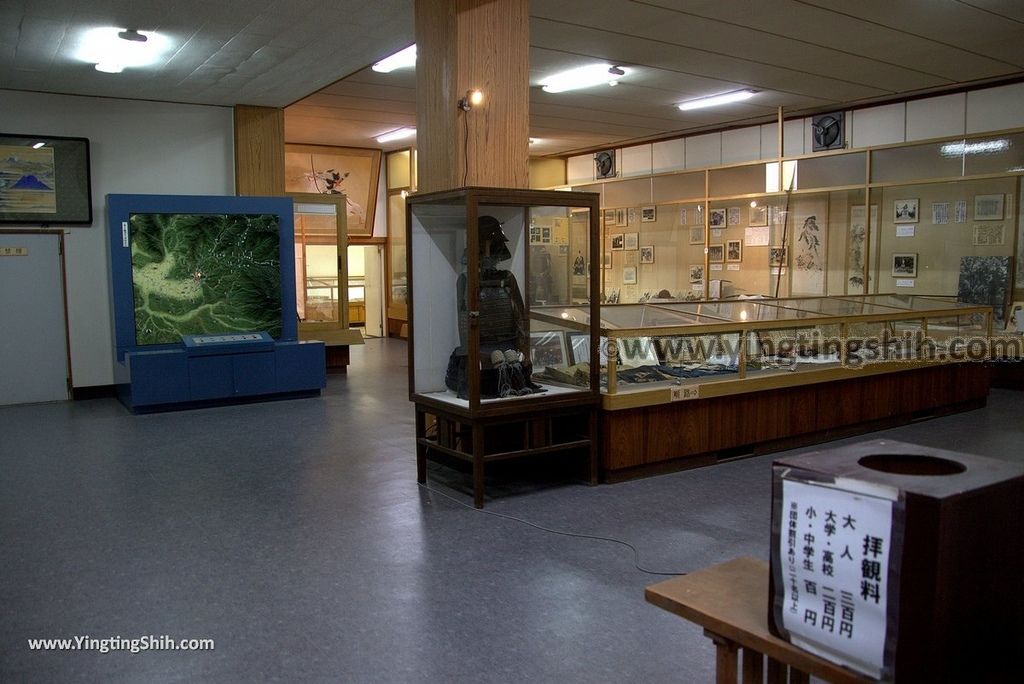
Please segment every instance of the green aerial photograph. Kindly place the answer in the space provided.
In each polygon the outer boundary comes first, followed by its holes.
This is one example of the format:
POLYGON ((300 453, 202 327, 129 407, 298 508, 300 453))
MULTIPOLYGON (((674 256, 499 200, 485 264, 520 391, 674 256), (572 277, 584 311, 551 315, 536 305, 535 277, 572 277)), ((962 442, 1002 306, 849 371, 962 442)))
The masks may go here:
POLYGON ((177 343, 183 334, 226 333, 265 331, 277 339, 281 334, 281 295, 278 217, 274 215, 134 214, 130 216, 132 268, 137 345, 177 343))

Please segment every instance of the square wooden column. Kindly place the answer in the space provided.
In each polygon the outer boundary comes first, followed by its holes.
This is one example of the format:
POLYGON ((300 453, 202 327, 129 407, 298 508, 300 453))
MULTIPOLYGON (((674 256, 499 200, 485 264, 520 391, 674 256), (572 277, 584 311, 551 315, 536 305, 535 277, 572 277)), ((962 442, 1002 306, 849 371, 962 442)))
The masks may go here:
POLYGON ((417 58, 417 167, 420 192, 442 191, 465 186, 528 188, 529 120, 528 0, 415 0, 417 58), (481 90, 484 101, 467 112, 458 108, 457 102, 473 89, 481 90))

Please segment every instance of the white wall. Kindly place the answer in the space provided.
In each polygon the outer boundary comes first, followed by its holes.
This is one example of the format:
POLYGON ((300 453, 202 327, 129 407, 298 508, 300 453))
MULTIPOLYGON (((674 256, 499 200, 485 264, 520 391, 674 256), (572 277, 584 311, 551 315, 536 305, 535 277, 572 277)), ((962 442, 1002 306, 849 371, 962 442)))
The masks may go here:
MULTIPOLYGON (((846 138, 851 149, 918 140, 1024 127, 1024 83, 1009 85, 853 110, 846 117, 846 138)), ((624 148, 618 150, 620 178, 641 174, 638 163, 627 169, 622 160, 651 160, 653 174, 758 160, 771 160, 777 157, 777 124, 761 125, 624 148)), ((785 121, 784 144, 786 157, 812 153, 810 117, 785 121)), ((576 184, 593 181, 593 155, 581 155, 567 159, 568 184, 576 184)))
POLYGON ((72 375, 75 387, 113 384, 113 341, 105 195, 118 193, 234 195, 233 128, 231 108, 186 105, 58 95, 0 90, 0 129, 6 133, 84 137, 90 140, 93 225, 66 227, 66 262, 72 375))

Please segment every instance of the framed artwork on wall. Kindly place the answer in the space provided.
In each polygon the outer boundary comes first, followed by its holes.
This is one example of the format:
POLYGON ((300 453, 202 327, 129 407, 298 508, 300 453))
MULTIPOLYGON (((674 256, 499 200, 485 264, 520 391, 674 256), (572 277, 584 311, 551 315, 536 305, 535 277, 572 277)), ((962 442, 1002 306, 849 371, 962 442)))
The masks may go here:
POLYGON ((629 233, 624 235, 624 249, 634 251, 639 248, 639 237, 638 233, 629 233))
POLYGON ((709 213, 709 223, 712 228, 724 228, 727 224, 727 209, 711 209, 709 213))
POLYGON ((0 134, 0 224, 30 224, 34 225, 65 224, 92 224, 90 160, 89 141, 85 138, 0 134))
POLYGON ((917 267, 918 255, 915 253, 894 253, 892 257, 892 276, 899 278, 917 278, 917 267))
POLYGON ((695 264, 689 266, 689 282, 692 284, 702 283, 704 279, 704 264, 695 264))
POLYGON ((726 254, 725 261, 730 262, 742 262, 742 250, 743 242, 740 238, 734 240, 727 240, 726 247, 726 254))
POLYGON ((724 244, 714 244, 708 246, 708 250, 709 262, 714 263, 720 263, 724 262, 725 250, 724 244))
POLYGON ((988 220, 1002 220, 1004 216, 1004 194, 989 194, 987 195, 978 195, 974 197, 974 219, 983 221, 988 220))
POLYGON ((649 245, 639 247, 639 260, 641 264, 652 264, 655 262, 654 255, 654 245, 649 245))
POLYGON ((637 270, 635 266, 628 267, 623 267, 623 284, 637 284, 637 270))
POLYGON ((346 198, 347 231, 350 236, 372 236, 381 158, 381 150, 315 145, 285 144, 285 192, 298 192, 319 194, 344 194, 346 198))
POLYGON ((769 246, 769 267, 780 267, 785 265, 786 257, 786 247, 782 246, 769 246))
POLYGON ((610 250, 615 251, 620 251, 624 249, 624 234, 614 234, 609 236, 610 250))
POLYGON ((768 224, 768 206, 766 205, 758 204, 750 207, 748 225, 756 227, 767 226, 768 224))
POLYGON ((918 199, 899 199, 894 202, 894 223, 917 223, 919 219, 918 204, 918 199))
POLYGON ((705 231, 704 226, 692 226, 689 230, 689 244, 704 244, 705 240, 705 231))
POLYGON ((641 222, 656 222, 656 206, 645 206, 641 208, 641 222))

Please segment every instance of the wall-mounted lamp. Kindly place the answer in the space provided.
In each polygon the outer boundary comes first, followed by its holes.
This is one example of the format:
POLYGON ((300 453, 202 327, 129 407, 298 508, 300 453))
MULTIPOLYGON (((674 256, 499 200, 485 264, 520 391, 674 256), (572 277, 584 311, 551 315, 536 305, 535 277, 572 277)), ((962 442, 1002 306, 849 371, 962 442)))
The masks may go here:
POLYGON ((465 96, 458 101, 458 108, 464 111, 468 112, 475 106, 479 106, 483 100, 483 93, 478 89, 473 89, 467 91, 465 96))

